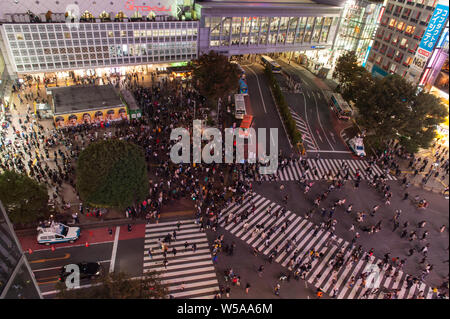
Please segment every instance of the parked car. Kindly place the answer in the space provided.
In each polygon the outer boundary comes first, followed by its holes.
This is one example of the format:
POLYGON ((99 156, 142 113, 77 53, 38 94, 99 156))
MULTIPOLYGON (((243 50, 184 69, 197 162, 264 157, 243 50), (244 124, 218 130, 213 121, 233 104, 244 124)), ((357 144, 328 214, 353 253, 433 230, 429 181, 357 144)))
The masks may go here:
POLYGON ((56 243, 61 243, 68 242, 72 243, 78 239, 81 232, 79 227, 70 227, 63 224, 59 223, 52 222, 50 226, 46 227, 45 226, 41 226, 37 228, 38 233, 37 238, 38 243, 48 245, 56 243))

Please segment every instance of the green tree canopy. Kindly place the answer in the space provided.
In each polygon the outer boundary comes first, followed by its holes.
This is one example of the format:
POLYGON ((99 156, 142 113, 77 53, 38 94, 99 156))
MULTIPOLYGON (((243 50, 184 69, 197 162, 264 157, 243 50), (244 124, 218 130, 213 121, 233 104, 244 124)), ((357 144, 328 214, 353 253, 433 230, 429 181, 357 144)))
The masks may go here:
POLYGON ((338 88, 343 97, 347 100, 355 102, 361 95, 361 90, 365 90, 370 87, 373 83, 373 79, 371 75, 367 71, 364 67, 358 65, 356 56, 354 51, 352 51, 344 54, 339 57, 337 61, 335 69, 333 73, 333 78, 338 80, 339 84, 338 88))
POLYGON ((114 272, 112 273, 107 273, 92 282, 92 286, 88 288, 73 289, 69 290, 67 289, 65 284, 61 282, 56 283, 58 291, 57 298, 60 299, 162 299, 167 297, 168 293, 167 287, 163 285, 157 273, 153 272, 146 273, 144 276, 138 279, 134 279, 129 275, 123 272, 114 272))
POLYGON ((209 106, 214 106, 217 102, 219 98, 222 98, 238 89, 239 83, 238 84, 240 73, 237 65, 229 62, 227 57, 219 54, 211 50, 209 54, 205 54, 201 56, 196 60, 193 61, 194 70, 193 74, 194 78, 194 82, 200 94, 207 98, 209 106))
POLYGON ((443 121, 448 113, 446 106, 441 103, 439 99, 430 94, 421 92, 417 94, 416 87, 398 75, 390 75, 383 78, 372 78, 375 83, 368 88, 360 91, 360 95, 356 100, 356 106, 359 112, 357 119, 358 123, 368 130, 368 134, 373 136, 376 146, 380 146, 389 140, 394 138, 400 140, 401 144, 406 147, 409 152, 415 152, 420 148, 428 148, 435 135, 435 126, 443 121))
POLYGON ((106 140, 90 144, 86 149, 81 152, 77 165, 77 179, 76 186, 82 200, 90 205, 100 207, 127 207, 135 202, 145 199, 149 189, 149 185, 144 152, 142 148, 136 145, 125 141, 117 140, 106 140))
POLYGON ((13 224, 27 224, 35 222, 40 219, 44 219, 49 217, 51 213, 48 204, 48 194, 46 186, 38 183, 26 175, 17 173, 14 171, 6 171, 0 175, 0 198, 5 208, 10 219, 13 224))

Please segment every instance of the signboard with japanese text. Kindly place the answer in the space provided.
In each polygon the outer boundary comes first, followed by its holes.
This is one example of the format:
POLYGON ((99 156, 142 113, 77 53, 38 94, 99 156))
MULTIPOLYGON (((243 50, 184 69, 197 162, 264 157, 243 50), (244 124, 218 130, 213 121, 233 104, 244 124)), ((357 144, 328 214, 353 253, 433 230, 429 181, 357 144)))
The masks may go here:
POLYGON ((441 30, 444 28, 446 21, 449 15, 449 7, 446 5, 438 4, 435 9, 433 14, 425 31, 419 46, 418 53, 428 58, 430 55, 437 41, 438 41, 441 30))

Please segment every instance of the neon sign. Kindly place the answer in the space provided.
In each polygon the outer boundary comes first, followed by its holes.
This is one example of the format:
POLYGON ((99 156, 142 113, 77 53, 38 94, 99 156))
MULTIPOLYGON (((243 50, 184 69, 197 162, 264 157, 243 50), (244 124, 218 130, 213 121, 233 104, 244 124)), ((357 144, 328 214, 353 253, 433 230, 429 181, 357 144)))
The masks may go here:
POLYGON ((441 4, 438 4, 436 7, 434 12, 427 27, 420 43, 418 52, 426 57, 429 57, 439 37, 439 35, 449 14, 449 7, 441 4))
POLYGON ((141 10, 143 12, 148 12, 152 11, 159 12, 170 12, 172 11, 172 7, 171 5, 167 8, 164 6, 161 7, 157 6, 153 6, 136 5, 134 4, 134 0, 127 0, 125 4, 125 8, 128 10, 137 11, 141 10))

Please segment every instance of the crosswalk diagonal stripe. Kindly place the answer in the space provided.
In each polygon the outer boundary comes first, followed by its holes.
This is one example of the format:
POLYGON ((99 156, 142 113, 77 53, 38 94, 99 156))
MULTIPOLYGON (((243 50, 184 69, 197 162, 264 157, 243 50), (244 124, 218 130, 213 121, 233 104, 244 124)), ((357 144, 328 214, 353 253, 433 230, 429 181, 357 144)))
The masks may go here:
MULTIPOLYGON (((277 239, 278 243, 283 240, 284 241, 280 243, 281 246, 284 245, 287 240, 293 236, 295 236, 295 232, 291 233, 290 233, 293 228, 297 225, 300 220, 299 218, 295 218, 294 214, 290 216, 289 215, 288 219, 290 222, 289 226, 285 229, 284 233, 281 232, 281 228, 278 228, 277 233, 274 235, 278 235, 277 239), (291 220, 294 219, 294 221, 291 220)), ((257 243, 261 245, 258 248, 259 251, 262 251, 265 246, 264 242, 263 244, 257 243)), ((269 254, 267 253, 271 250, 267 246, 264 252, 264 254, 269 254)), ((300 225, 296 228, 301 227, 300 225)), ((257 245, 253 245, 254 247, 257 245)))
MULTIPOLYGON (((243 229, 244 224, 248 221, 246 220, 242 220, 244 221, 240 221, 237 225, 235 223, 234 228, 229 232, 233 234, 235 233, 239 230, 243 229)), ((262 206, 257 210, 255 210, 255 214, 257 211, 257 215, 253 217, 253 219, 257 219, 260 214, 263 214, 264 208, 266 206, 262 206)), ((281 207, 278 206, 274 209, 277 210, 281 207)), ((269 201, 267 201, 267 204, 271 202, 269 201)))

